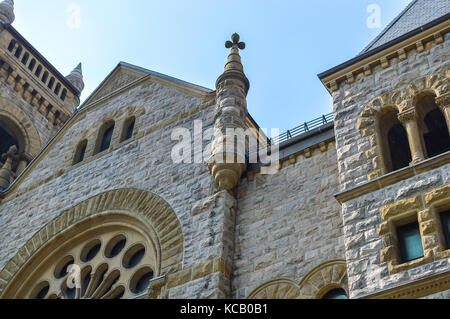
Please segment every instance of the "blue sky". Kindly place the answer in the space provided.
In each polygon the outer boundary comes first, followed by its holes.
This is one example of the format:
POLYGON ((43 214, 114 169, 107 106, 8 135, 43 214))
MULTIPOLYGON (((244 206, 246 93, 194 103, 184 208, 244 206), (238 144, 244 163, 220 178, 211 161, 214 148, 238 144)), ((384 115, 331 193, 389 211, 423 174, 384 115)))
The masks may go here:
POLYGON ((214 89, 217 77, 222 73, 228 53, 223 44, 234 32, 238 32, 248 48, 241 53, 246 74, 251 84, 248 100, 249 111, 262 128, 278 128, 283 131, 332 111, 332 99, 316 75, 355 56, 383 29, 368 28, 366 22, 371 13, 367 13, 368 5, 377 4, 381 9, 381 28, 385 26, 406 7, 410 0, 229 0, 68 0, 17 0, 15 6, 16 20, 13 25, 30 42, 65 76, 81 61, 86 85, 81 100, 88 96, 120 61, 131 63, 193 83, 214 89), (69 7, 74 4, 81 9, 79 27, 71 27, 69 7))

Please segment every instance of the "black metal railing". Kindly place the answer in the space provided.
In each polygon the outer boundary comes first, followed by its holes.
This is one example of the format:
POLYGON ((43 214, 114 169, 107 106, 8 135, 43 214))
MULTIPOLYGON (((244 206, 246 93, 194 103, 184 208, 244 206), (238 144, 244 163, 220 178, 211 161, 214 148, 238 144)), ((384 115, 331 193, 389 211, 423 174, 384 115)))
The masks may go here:
POLYGON ((310 131, 316 128, 332 122, 334 121, 333 113, 330 113, 321 117, 305 123, 297 127, 269 140, 270 145, 280 144, 302 134, 310 131))

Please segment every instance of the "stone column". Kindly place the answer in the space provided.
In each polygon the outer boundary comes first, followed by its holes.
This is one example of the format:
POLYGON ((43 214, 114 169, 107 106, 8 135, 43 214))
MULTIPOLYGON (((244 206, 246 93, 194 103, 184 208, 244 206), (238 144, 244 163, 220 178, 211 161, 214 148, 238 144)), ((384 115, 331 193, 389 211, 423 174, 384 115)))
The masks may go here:
POLYGON ((411 165, 415 164, 424 160, 425 160, 424 152, 422 144, 421 139, 418 123, 418 118, 416 110, 414 108, 410 108, 405 110, 397 116, 399 120, 405 127, 407 132, 410 149, 411 150, 412 160, 411 165))
POLYGON ((6 158, 6 162, 0 170, 0 188, 5 189, 9 187, 11 179, 12 169, 12 161, 17 158, 17 147, 15 146, 11 146, 9 150, 6 154, 3 154, 3 157, 6 158))
POLYGON ((229 133, 231 129, 239 129, 246 130, 247 105, 246 98, 249 88, 249 82, 244 73, 239 50, 245 49, 245 43, 240 42, 240 36, 236 33, 232 35, 232 41, 227 41, 225 46, 231 50, 224 72, 218 79, 216 83, 216 118, 214 132, 214 140, 212 144, 212 154, 208 166, 214 177, 216 182, 220 189, 230 191, 238 185, 241 176, 246 168, 245 143, 236 143, 234 134, 229 133))
POLYGON ((447 125, 450 134, 450 93, 448 93, 436 98, 436 103, 442 111, 444 114, 446 119, 447 125))

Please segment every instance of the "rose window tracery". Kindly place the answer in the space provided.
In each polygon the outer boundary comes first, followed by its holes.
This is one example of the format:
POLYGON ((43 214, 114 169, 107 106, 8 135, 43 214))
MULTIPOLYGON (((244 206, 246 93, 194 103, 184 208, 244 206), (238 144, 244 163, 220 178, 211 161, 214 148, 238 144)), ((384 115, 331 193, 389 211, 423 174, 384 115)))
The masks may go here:
POLYGON ((156 255, 154 249, 138 231, 127 231, 119 231, 111 232, 107 230, 100 234, 94 230, 88 236, 84 234, 79 238, 70 242, 57 250, 42 266, 32 280, 34 283, 27 297, 31 299, 123 299, 133 298, 143 294, 148 290, 151 279, 155 277, 155 265, 156 255))

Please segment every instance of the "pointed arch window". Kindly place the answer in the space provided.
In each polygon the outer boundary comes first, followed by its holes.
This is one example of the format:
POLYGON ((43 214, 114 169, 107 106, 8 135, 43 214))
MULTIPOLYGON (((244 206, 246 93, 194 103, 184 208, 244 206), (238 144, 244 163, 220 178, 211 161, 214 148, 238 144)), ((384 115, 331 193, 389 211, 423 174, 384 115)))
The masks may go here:
POLYGON ((424 151, 426 151, 428 159, 430 158, 446 152, 450 150, 450 137, 448 128, 445 117, 441 110, 436 104, 434 95, 429 94, 429 95, 424 96, 417 99, 416 108, 420 115, 419 125, 423 138, 423 143, 425 147, 424 151))
POLYGON ((123 130, 121 137, 121 142, 124 141, 131 139, 133 137, 135 126, 135 117, 131 117, 126 121, 124 125, 123 130))
POLYGON ((99 139, 100 137, 97 154, 98 153, 105 151, 110 148, 114 130, 115 124, 113 121, 104 125, 100 131, 99 137, 99 139))
POLYGON ((412 159, 407 132, 405 128, 398 119, 397 114, 394 110, 391 110, 379 118, 379 123, 381 135, 385 166, 387 171, 390 172, 395 171, 408 166, 411 163, 412 159))
POLYGON ((76 149, 74 158, 73 165, 80 163, 84 161, 87 147, 87 140, 83 140, 83 141, 79 143, 76 149))
POLYGON ((41 81, 44 83, 46 83, 48 79, 49 75, 48 71, 45 71, 44 73, 41 81))
POLYGON ((53 89, 54 84, 55 82, 55 78, 52 77, 49 82, 48 87, 49 89, 53 89))
POLYGON ((64 101, 65 101, 67 94, 67 89, 64 88, 62 91, 61 96, 61 100, 64 101))
POLYGON ((29 58, 29 54, 30 53, 26 52, 23 57, 21 61, 24 65, 25 64, 28 62, 29 58))
POLYGON ((43 66, 39 65, 36 70, 35 72, 35 76, 39 77, 42 71, 42 67, 43 66))
POLYGON ((36 64, 36 60, 33 58, 30 63, 28 67, 28 68, 31 72, 34 68, 36 64))
POLYGON ((8 51, 12 52, 14 49, 17 42, 15 41, 17 40, 12 39, 14 40, 11 40, 9 45, 8 47, 8 51))
POLYGON ((323 299, 349 299, 345 290, 341 288, 337 288, 339 289, 333 289, 326 293, 322 298, 323 299))
POLYGON ((23 49, 22 46, 19 46, 16 51, 14 56, 17 58, 19 58, 21 54, 23 49))
POLYGON ((58 83, 55 88, 54 94, 55 93, 57 95, 58 95, 61 89, 61 85, 62 84, 58 83))

